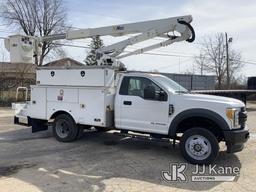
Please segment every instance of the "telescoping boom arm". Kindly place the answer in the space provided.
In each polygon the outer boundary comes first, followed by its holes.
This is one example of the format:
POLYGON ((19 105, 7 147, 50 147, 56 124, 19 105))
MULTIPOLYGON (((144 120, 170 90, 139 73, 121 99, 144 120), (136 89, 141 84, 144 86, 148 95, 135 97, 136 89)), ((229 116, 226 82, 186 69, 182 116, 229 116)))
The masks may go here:
POLYGON ((116 37, 119 36, 124 36, 130 34, 139 34, 122 41, 102 48, 97 51, 106 54, 110 54, 112 57, 121 58, 135 54, 139 54, 150 50, 169 45, 175 42, 187 40, 188 42, 192 42, 195 38, 195 34, 193 29, 190 24, 192 21, 192 16, 182 16, 180 17, 174 17, 163 19, 132 23, 126 24, 117 25, 95 28, 90 28, 71 31, 64 34, 55 35, 42 38, 42 41, 47 41, 51 40, 64 39, 71 40, 89 38, 95 36, 106 36, 108 35, 116 37), (168 39, 160 43, 134 51, 134 52, 119 56, 124 50, 127 46, 151 39, 157 37, 163 37, 168 39), (181 36, 169 35, 170 32, 179 32, 181 36))
MULTIPOLYGON (((184 41, 193 42, 195 38, 195 33, 193 28, 190 24, 192 21, 192 16, 188 15, 187 16, 173 17, 164 19, 154 20, 139 22, 117 25, 95 28, 91 28, 69 31, 67 33, 59 34, 37 38, 34 44, 36 47, 39 43, 37 42, 51 41, 63 39, 69 40, 82 39, 89 38, 97 36, 110 36, 117 37, 132 34, 134 35, 127 39, 98 49, 97 52, 98 65, 102 65, 109 64, 113 63, 113 60, 118 59, 137 54, 140 54, 160 47, 167 46, 175 42, 184 41), (127 53, 124 52, 126 47, 132 45, 148 40, 155 38, 155 37, 159 37, 164 38, 162 42, 149 46, 127 53)), ((37 51, 37 48, 33 49, 37 51)))

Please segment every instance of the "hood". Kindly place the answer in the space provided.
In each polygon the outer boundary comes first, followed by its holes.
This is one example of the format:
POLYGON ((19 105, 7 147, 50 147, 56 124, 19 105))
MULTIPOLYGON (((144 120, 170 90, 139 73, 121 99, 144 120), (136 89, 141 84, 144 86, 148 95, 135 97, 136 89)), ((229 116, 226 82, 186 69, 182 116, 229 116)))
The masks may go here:
POLYGON ((202 94, 183 94, 178 96, 182 96, 185 100, 193 102, 191 101, 198 102, 204 102, 220 104, 232 107, 243 107, 245 106, 243 102, 237 99, 229 98, 230 97, 217 96, 202 94))

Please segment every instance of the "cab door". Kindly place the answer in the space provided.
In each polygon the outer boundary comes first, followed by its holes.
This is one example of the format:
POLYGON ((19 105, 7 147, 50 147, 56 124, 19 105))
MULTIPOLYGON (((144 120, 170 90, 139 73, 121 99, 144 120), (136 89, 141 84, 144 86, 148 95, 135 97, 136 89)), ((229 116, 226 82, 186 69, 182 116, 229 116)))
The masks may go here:
POLYGON ((120 90, 116 99, 116 109, 119 108, 116 118, 120 129, 132 130, 145 132, 158 133, 166 134, 168 130, 168 116, 169 112, 168 97, 166 92, 157 85, 150 79, 145 77, 125 76, 122 81, 121 85, 120 90), (149 88, 153 89, 155 95, 151 96, 150 98, 145 96, 145 91, 149 90, 149 88), (166 98, 161 98, 164 96, 166 98))

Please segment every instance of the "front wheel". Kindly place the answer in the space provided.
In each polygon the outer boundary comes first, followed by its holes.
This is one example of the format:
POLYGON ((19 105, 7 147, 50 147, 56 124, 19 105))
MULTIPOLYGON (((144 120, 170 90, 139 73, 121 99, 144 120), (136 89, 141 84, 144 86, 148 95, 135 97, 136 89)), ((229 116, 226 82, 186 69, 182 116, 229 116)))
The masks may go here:
POLYGON ((217 157, 219 152, 219 145, 217 140, 214 134, 211 132, 203 128, 191 128, 184 132, 181 138, 180 143, 181 152, 184 158, 188 161, 193 164, 209 164, 213 162, 217 157))
POLYGON ((66 114, 61 114, 56 117, 53 124, 53 134, 58 141, 65 142, 70 142, 76 139, 76 138, 78 134, 78 127, 77 125, 71 116, 66 114))

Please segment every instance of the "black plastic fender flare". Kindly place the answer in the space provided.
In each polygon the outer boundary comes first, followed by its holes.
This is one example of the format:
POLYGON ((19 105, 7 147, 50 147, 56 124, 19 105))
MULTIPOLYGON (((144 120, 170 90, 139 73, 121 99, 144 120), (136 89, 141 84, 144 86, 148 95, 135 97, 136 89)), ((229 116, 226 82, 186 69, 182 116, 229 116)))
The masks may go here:
POLYGON ((228 124, 223 117, 218 114, 217 113, 207 109, 193 108, 195 109, 184 110, 186 111, 181 112, 178 114, 176 116, 172 121, 169 127, 168 135, 172 138, 175 138, 177 129, 179 124, 180 123, 184 120, 188 118, 197 117, 207 118, 215 122, 223 131, 228 130, 230 130, 230 128, 228 124))

